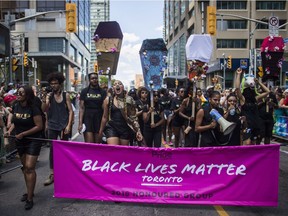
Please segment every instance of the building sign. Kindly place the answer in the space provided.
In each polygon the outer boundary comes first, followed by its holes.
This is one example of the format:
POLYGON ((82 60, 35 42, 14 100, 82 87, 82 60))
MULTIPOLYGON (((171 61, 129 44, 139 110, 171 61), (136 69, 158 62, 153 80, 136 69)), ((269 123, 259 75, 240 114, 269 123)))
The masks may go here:
POLYGON ((247 59, 240 59, 240 68, 245 69, 247 69, 248 65, 248 63, 247 59))
POLYGON ((269 36, 278 36, 279 34, 279 21, 278 17, 274 16, 271 16, 269 19, 269 36))

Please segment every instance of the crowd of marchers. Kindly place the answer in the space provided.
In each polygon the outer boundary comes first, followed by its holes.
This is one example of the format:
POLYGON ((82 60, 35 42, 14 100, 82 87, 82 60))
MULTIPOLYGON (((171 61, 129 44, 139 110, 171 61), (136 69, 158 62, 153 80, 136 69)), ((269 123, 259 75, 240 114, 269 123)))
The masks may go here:
MULTIPOLYGON (((27 211, 32 208, 34 204, 33 200, 36 181, 36 163, 45 139, 53 140, 58 139, 67 140, 71 138, 74 121, 75 106, 79 107, 79 111, 78 132, 84 136, 84 141, 91 143, 103 143, 109 145, 116 145, 154 147, 205 147, 252 145, 263 143, 267 145, 271 142, 273 127, 278 118, 286 115, 288 108, 288 90, 282 89, 278 87, 270 88, 256 78, 248 79, 249 75, 244 75, 240 67, 236 72, 235 87, 220 91, 211 86, 204 88, 197 87, 199 81, 188 80, 187 87, 180 86, 176 89, 169 89, 149 90, 143 86, 126 92, 123 83, 119 80, 115 80, 111 88, 105 89, 100 87, 97 73, 90 73, 88 77, 89 85, 78 94, 64 92, 63 85, 65 79, 62 73, 55 72, 48 75, 47 80, 50 85, 37 92, 36 86, 16 86, 8 84, 8 88, 1 86, 0 109, 0 121, 1 135, 14 141, 22 164, 22 170, 26 186, 26 191, 20 199, 25 203, 24 207, 27 211)), ((50 173, 44 183, 46 187, 54 182, 53 161, 53 144, 50 144, 49 160, 50 164, 50 173)))

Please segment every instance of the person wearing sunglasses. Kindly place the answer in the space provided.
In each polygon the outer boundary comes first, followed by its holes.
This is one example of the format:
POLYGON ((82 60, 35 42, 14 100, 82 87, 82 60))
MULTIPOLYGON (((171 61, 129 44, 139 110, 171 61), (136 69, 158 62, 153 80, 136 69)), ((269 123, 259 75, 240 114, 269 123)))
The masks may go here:
POLYGON ((18 91, 17 102, 13 106, 11 116, 12 114, 12 124, 8 131, 7 130, 6 136, 10 136, 11 132, 15 129, 16 137, 15 141, 18 153, 20 157, 22 166, 22 172, 23 172, 26 185, 27 192, 22 196, 21 201, 25 203, 25 209, 28 210, 32 208, 34 204, 33 201, 34 191, 36 183, 36 172, 35 170, 37 159, 40 153, 41 149, 42 142, 37 140, 37 138, 41 138, 42 134, 43 125, 42 118, 42 113, 39 107, 35 103, 35 96, 31 87, 26 86, 24 87, 20 87, 18 91), (33 138, 35 139, 28 139, 33 138))
POLYGON ((104 101, 106 97, 106 91, 99 86, 98 77, 98 73, 93 72, 93 73, 88 74, 89 83, 88 87, 84 88, 80 94, 79 109, 79 116, 78 131, 80 134, 83 130, 83 125, 86 129, 83 133, 85 142, 94 143, 101 143, 102 134, 99 134, 99 131, 103 114, 103 110, 102 106, 104 101))
POLYGON ((182 88, 177 88, 176 91, 177 96, 176 97, 172 99, 171 108, 173 111, 174 115, 172 121, 172 130, 175 138, 174 139, 174 147, 177 148, 179 147, 179 143, 183 143, 182 142, 183 139, 180 140, 180 137, 184 137, 183 133, 184 129, 183 130, 184 125, 184 121, 183 117, 180 116, 179 113, 183 99, 184 99, 184 92, 185 92, 184 88, 180 87, 182 88))
POLYGON ((143 86, 141 87, 139 87, 137 92, 138 96, 138 100, 136 100, 136 107, 138 120, 140 127, 141 133, 144 134, 144 127, 143 114, 143 110, 146 105, 147 108, 149 100, 148 99, 149 93, 147 88, 143 86))
POLYGON ((143 112, 144 130, 144 134, 146 145, 149 147, 154 147, 159 148, 161 147, 162 133, 162 128, 165 120, 164 117, 164 109, 159 102, 159 95, 160 95, 158 91, 153 91, 153 102, 154 106, 152 107, 150 106, 144 107, 143 112), (153 114, 153 119, 152 117, 153 114))

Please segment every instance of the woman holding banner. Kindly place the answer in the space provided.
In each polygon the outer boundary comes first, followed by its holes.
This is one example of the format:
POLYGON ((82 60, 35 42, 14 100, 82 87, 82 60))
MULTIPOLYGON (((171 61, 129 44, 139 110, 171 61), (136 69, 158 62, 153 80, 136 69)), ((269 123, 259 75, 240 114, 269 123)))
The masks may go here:
POLYGON ((136 114, 136 109, 135 102, 132 97, 126 96, 126 92, 124 90, 124 86, 122 82, 118 80, 116 80, 113 85, 113 91, 112 95, 106 98, 103 103, 103 108, 104 110, 101 122, 101 126, 99 132, 100 136, 104 132, 107 139, 107 144, 118 145, 124 145, 128 146, 132 135, 133 135, 132 130, 136 133, 136 137, 137 141, 143 140, 138 121, 136 114))
POLYGON ((25 209, 28 210, 33 207, 33 201, 34 191, 36 183, 36 174, 35 170, 37 159, 40 153, 41 147, 41 142, 36 139, 41 138, 43 125, 41 111, 35 104, 35 96, 32 88, 27 86, 19 88, 18 92, 17 103, 15 103, 12 109, 12 124, 8 131, 7 130, 6 136, 9 136, 13 129, 15 129, 16 135, 16 144, 19 155, 23 166, 22 169, 24 177, 26 184, 27 193, 22 196, 21 201, 25 202, 25 209), (31 137, 35 139, 25 138, 27 137, 31 137))

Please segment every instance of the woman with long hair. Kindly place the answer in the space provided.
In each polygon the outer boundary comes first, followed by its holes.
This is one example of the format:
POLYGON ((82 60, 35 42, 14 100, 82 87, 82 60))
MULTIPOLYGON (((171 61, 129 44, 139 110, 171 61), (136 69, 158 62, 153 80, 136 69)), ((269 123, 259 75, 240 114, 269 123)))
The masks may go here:
POLYGON ((128 146, 132 135, 134 130, 135 134, 136 132, 136 137, 137 141, 143 140, 138 121, 136 114, 135 102, 132 97, 126 96, 126 92, 125 92, 123 83, 119 80, 115 80, 113 87, 113 91, 112 95, 106 98, 103 103, 103 108, 104 110, 102 118, 101 125, 99 132, 100 135, 104 132, 107 140, 107 144, 118 145, 123 145, 128 146))
POLYGON ((41 138, 43 125, 41 111, 35 104, 35 96, 33 91, 31 87, 19 87, 17 101, 14 105, 12 109, 12 124, 6 134, 8 137, 15 127, 16 137, 16 144, 19 156, 20 156, 23 167, 22 168, 26 185, 27 192, 22 196, 21 201, 26 201, 25 205, 25 209, 28 210, 33 207, 33 200, 34 192, 36 181, 36 171, 35 173, 36 162, 41 150, 41 141, 37 141, 37 137, 38 138, 41 138), (36 139, 28 139, 31 137, 36 139))
POLYGON ((83 123, 87 129, 84 132, 84 138, 85 142, 94 143, 101 143, 102 134, 99 134, 100 127, 103 113, 103 107, 102 109, 103 102, 106 97, 106 91, 99 86, 98 77, 98 73, 91 73, 88 75, 89 81, 89 85, 81 91, 79 105, 79 121, 78 130, 80 134, 83 129, 83 123))

